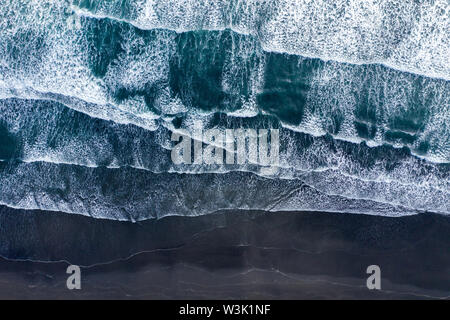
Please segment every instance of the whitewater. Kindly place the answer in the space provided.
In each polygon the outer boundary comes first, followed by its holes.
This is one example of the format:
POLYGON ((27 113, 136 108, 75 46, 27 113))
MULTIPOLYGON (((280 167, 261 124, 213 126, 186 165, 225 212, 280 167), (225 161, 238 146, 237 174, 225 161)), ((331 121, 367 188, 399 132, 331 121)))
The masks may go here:
POLYGON ((0 0, 0 141, 4 147, 0 152, 0 203, 15 208, 68 212, 100 218, 135 221, 172 215, 195 216, 227 209, 254 209, 270 211, 324 211, 399 216, 428 211, 444 214, 450 214, 450 46, 449 3, 445 1, 166 1, 32 1, 0 0), (280 167, 275 177, 267 177, 258 166, 176 166, 170 160, 170 133, 180 129, 191 129, 194 123, 202 123, 202 129, 257 128, 280 128, 280 167))

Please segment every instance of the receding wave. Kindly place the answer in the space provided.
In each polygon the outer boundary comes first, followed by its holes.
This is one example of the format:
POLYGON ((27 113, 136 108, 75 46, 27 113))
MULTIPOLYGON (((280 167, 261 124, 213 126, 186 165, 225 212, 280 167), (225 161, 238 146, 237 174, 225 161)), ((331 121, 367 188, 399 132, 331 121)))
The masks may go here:
POLYGON ((130 168, 118 170, 105 168, 90 168, 68 165, 56 165, 48 163, 24 163, 1 171, 0 203, 15 208, 57 211, 87 215, 96 218, 136 221, 173 215, 192 216, 207 214, 223 209, 263 209, 267 211, 318 211, 360 213, 391 216, 414 214, 418 213, 417 209, 403 207, 399 205, 375 202, 366 199, 350 198, 324 194, 300 181, 279 179, 266 179, 249 173, 237 172, 222 174, 183 175, 171 173, 154 174, 130 168))

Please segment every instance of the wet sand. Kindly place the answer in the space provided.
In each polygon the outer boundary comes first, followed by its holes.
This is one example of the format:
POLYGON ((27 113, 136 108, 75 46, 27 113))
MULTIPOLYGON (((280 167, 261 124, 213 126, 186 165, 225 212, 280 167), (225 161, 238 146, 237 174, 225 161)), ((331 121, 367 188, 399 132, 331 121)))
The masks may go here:
POLYGON ((7 299, 283 299, 397 299, 450 298, 450 218, 441 215, 427 214, 398 218, 348 214, 312 212, 277 213, 230 211, 195 218, 173 217, 136 223, 101 220, 61 213, 38 211, 26 211, 0 207, 0 292, 0 298, 7 299), (82 290, 71 290, 66 289, 66 269, 69 264, 81 265, 82 290), (368 290, 366 286, 366 267, 374 264, 381 266, 381 290, 368 290))

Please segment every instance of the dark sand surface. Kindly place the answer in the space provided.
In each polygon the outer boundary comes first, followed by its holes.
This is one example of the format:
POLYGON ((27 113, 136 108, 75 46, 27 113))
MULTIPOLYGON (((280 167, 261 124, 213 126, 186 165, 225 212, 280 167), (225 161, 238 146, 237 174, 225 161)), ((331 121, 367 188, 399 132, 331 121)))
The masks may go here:
POLYGON ((152 299, 343 299, 397 299, 450 298, 450 218, 432 213, 399 218, 319 212, 276 213, 229 211, 195 218, 173 217, 136 223, 93 219, 88 217, 53 212, 16 210, 0 206, 0 280, 0 298, 7 299, 23 298, 28 299, 129 299, 133 298, 152 299), (69 263, 82 266, 82 289, 69 291, 66 287, 66 269, 69 263), (382 291, 368 290, 366 286, 366 267, 373 264, 381 267, 382 291))

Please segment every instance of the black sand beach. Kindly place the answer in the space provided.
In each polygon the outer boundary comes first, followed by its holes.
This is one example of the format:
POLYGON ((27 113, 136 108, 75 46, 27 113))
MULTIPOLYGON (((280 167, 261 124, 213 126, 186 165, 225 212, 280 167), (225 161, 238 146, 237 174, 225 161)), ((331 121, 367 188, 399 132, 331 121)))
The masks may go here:
POLYGON ((0 298, 57 299, 260 299, 293 299, 297 298, 318 299, 413 299, 417 298, 448 299, 450 294, 450 218, 440 215, 426 214, 397 218, 375 216, 316 212, 283 213, 245 212, 225 212, 192 218, 172 217, 136 223, 94 219, 82 216, 51 212, 18 210, 0 207, 0 238, 2 259, 0 259, 0 298), (82 290, 71 290, 66 289, 66 268, 70 263, 82 266, 82 290), (381 267, 382 291, 368 290, 366 286, 366 267, 374 264, 381 267))

